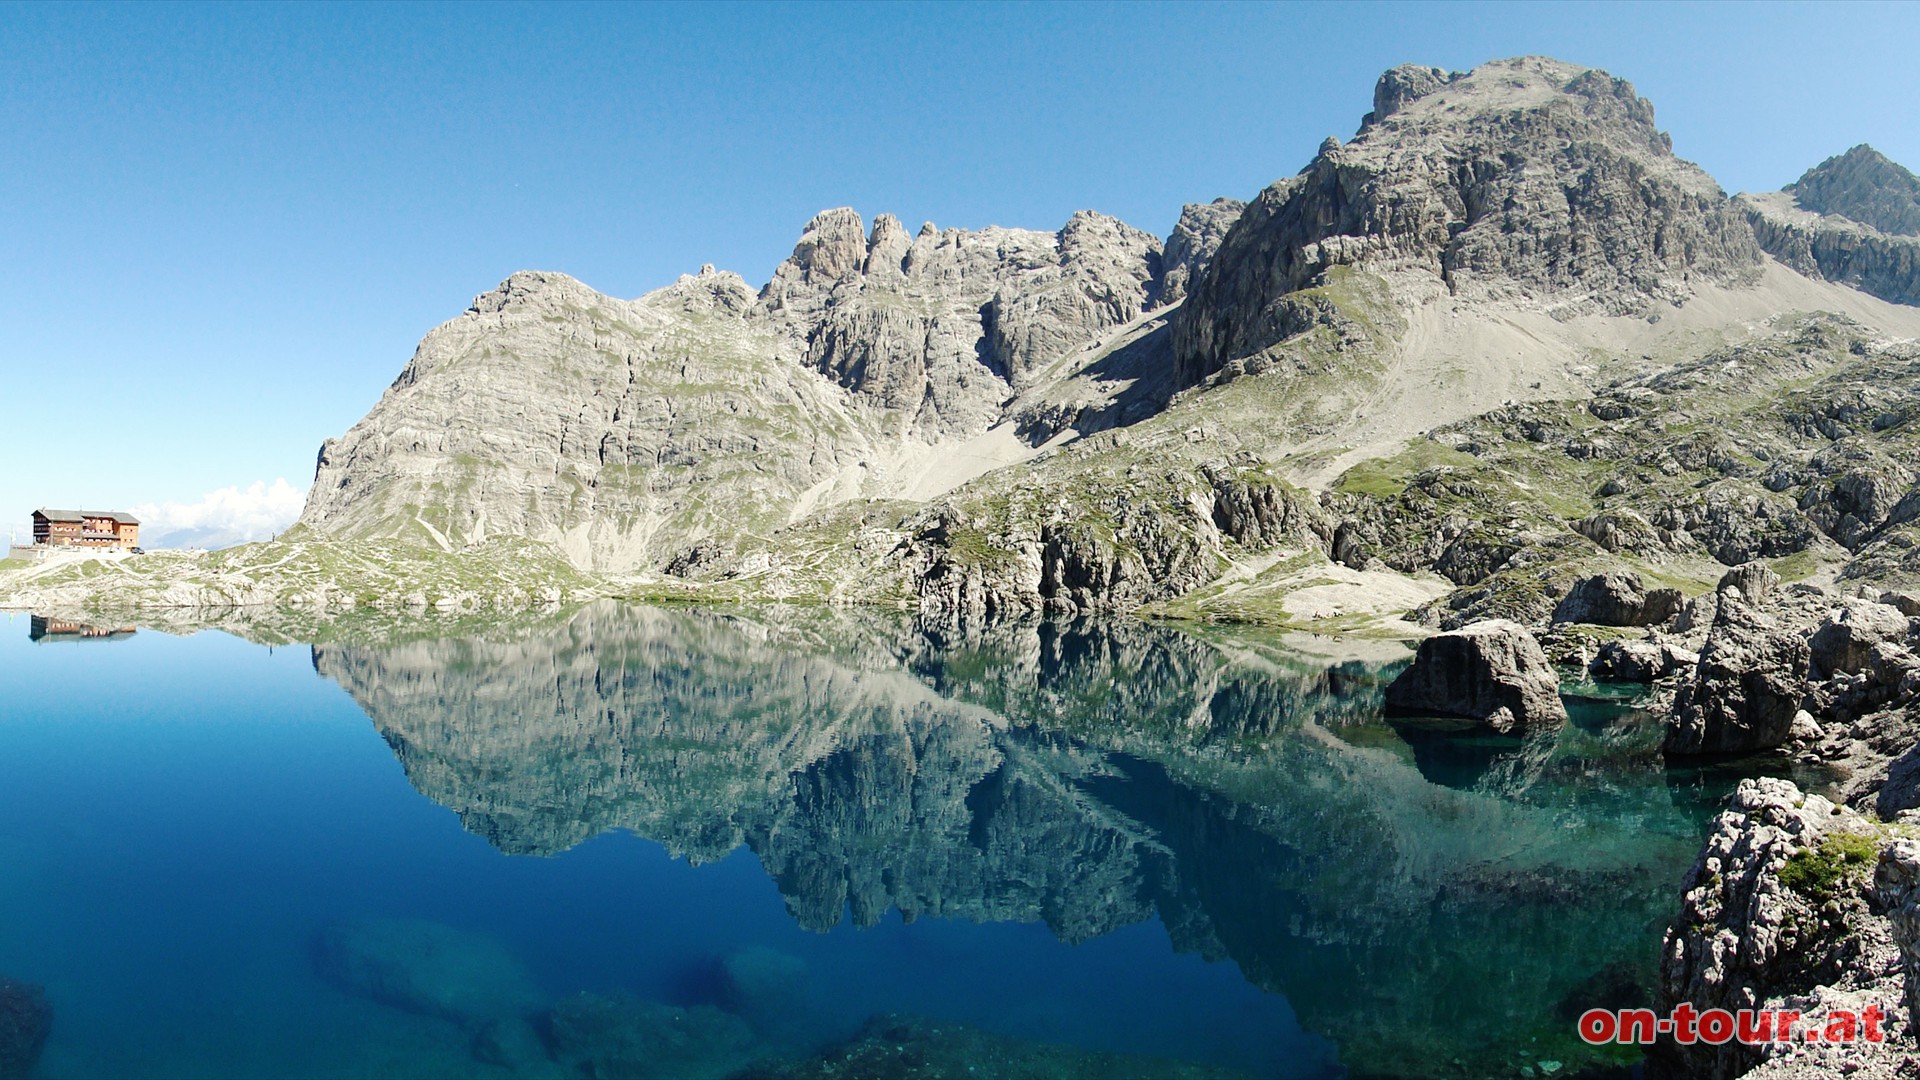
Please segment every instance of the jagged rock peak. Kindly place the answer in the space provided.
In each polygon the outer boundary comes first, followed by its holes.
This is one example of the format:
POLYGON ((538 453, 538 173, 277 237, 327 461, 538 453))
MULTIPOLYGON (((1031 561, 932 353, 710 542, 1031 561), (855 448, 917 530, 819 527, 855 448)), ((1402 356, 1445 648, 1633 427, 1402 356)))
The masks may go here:
POLYGON ((556 272, 523 270, 512 274, 497 287, 476 297, 467 311, 472 314, 490 314, 521 306, 554 304, 569 297, 598 296, 590 287, 566 274, 556 272))
POLYGON ((641 302, 674 307, 690 313, 708 312, 739 316, 749 310, 757 294, 739 274, 729 271, 719 271, 711 264, 704 264, 697 274, 683 274, 672 284, 642 298, 641 302))
POLYGON ((933 436, 984 430, 999 418, 1001 404, 1042 366, 1093 343, 1102 333, 1137 318, 1152 304, 1161 269, 1159 240, 1107 215, 1081 210, 1055 232, 997 227, 937 230, 930 222, 911 240, 897 217, 881 214, 867 234, 857 212, 842 208, 815 215, 793 252, 761 292, 752 314, 779 331, 783 357, 817 370, 891 416, 887 426, 933 436))
POLYGON ((1169 306, 1184 299, 1193 276, 1213 258, 1228 230, 1247 207, 1244 201, 1227 198, 1218 198, 1209 203, 1187 204, 1164 244, 1162 253, 1163 277, 1158 293, 1158 305, 1169 306))
POLYGON ((1920 235, 1920 177, 1863 143, 1814 167, 1788 188, 1801 208, 1817 213, 1838 215, 1893 235, 1920 235))
POLYGON ((1175 328, 1176 361, 1185 381, 1195 381, 1239 358, 1250 357, 1297 331, 1276 300, 1319 281, 1335 266, 1431 273, 1456 297, 1518 301, 1557 314, 1637 314, 1655 300, 1682 301, 1700 281, 1737 281, 1755 276, 1763 257, 1750 229, 1714 181, 1696 166, 1672 156, 1670 139, 1655 126, 1653 109, 1624 79, 1543 57, 1490 62, 1462 75, 1400 67, 1382 78, 1374 113, 1352 142, 1324 148, 1302 172, 1272 185, 1238 218, 1208 269, 1196 278, 1175 328))
POLYGON ((793 269, 799 281, 807 284, 834 283, 862 270, 866 260, 867 240, 861 216, 849 206, 821 211, 808 222, 791 256, 780 270, 793 269))
POLYGON ((1363 118, 1362 125, 1363 129, 1391 116, 1409 102, 1428 94, 1454 80, 1462 77, 1462 73, 1449 72, 1441 68, 1409 64, 1405 64, 1386 71, 1377 82, 1374 94, 1374 110, 1363 118))

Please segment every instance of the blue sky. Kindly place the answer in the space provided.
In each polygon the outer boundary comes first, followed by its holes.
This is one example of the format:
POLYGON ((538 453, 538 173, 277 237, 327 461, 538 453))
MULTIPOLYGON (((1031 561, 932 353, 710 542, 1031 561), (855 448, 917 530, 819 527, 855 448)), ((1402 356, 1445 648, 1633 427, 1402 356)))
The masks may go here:
POLYGON ((827 5, 151 6, 8 7, 0 17, 0 399, 0 523, 21 523, 35 505, 198 504, 209 491, 240 489, 206 509, 212 519, 270 501, 276 478, 304 490, 319 442, 357 421, 404 364, 420 335, 518 268, 560 269, 614 295, 637 296, 709 261, 762 283, 814 211, 839 204, 947 226, 1057 227, 1077 208, 1097 208, 1164 235, 1184 202, 1251 194, 1303 165, 1326 134, 1352 135, 1380 70, 1407 61, 1462 69, 1491 58, 1538 52, 1611 70, 1652 100, 1679 153, 1705 165, 1729 191, 1778 188, 1821 159, 1864 140, 1920 169, 1919 5, 827 5))

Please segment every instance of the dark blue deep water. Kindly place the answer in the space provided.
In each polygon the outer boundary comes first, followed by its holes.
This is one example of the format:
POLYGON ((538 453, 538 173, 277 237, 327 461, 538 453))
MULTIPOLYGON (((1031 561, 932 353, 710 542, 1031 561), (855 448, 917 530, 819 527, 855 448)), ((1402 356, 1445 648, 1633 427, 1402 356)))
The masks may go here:
MULTIPOLYGON (((26 615, 0 620, 0 975, 45 986, 56 1015, 38 1077, 723 1075, 833 1052, 881 1013, 927 1018, 916 1030, 1056 1043, 1047 1067, 1065 1074, 1117 1067, 1082 1050, 1145 1055, 1126 1069, 1173 1072, 1166 1059, 1263 1077, 1490 1075, 1536 1061, 1585 1064, 1570 1021, 1584 1005, 1643 996, 1677 885, 1730 778, 1665 769, 1649 719, 1627 703, 1580 703, 1566 728, 1525 741, 1379 719, 1379 692, 1395 661, 1330 660, 1257 635, 1199 636, 1141 623, 1019 624, 962 632, 862 612, 661 610, 609 604, 512 625, 335 626, 312 646, 262 627, 33 641, 26 615)), ((951 1065, 938 1042, 900 1052, 951 1065)))

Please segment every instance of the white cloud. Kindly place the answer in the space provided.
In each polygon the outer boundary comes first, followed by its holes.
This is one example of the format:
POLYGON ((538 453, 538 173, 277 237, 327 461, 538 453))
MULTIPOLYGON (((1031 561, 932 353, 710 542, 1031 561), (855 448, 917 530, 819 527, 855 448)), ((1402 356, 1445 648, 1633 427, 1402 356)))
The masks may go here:
POLYGON ((133 505, 131 512, 141 520, 141 539, 144 547, 191 547, 214 548, 267 539, 288 527, 300 516, 306 493, 291 486, 284 478, 277 478, 271 485, 258 481, 243 489, 233 485, 208 493, 195 503, 164 502, 133 505))

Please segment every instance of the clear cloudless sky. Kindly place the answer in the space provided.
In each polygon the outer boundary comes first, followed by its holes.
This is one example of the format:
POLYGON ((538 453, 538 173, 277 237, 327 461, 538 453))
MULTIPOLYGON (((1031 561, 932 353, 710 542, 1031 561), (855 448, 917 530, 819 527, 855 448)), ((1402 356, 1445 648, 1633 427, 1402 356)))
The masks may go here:
POLYGON ((518 268, 561 270, 613 295, 637 296, 709 261, 763 283, 814 211, 839 204, 947 226, 1057 227, 1077 208, 1097 208, 1164 236, 1184 202, 1252 194, 1304 165, 1325 135, 1352 135, 1381 70, 1408 61, 1464 69, 1491 58, 1537 53, 1611 70, 1652 100, 1679 153, 1704 165, 1728 191, 1778 189, 1824 158, 1864 141, 1920 169, 1920 4, 1461 4, 467 5, 8 5, 0 20, 0 524, 23 523, 34 506, 194 503, 216 489, 284 478, 304 489, 319 442, 351 425, 377 400, 423 333, 518 268))

